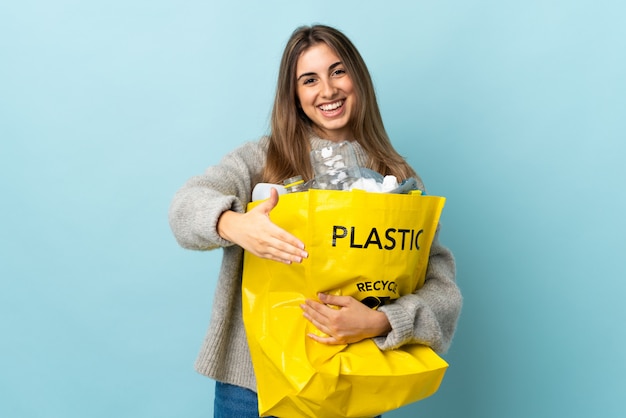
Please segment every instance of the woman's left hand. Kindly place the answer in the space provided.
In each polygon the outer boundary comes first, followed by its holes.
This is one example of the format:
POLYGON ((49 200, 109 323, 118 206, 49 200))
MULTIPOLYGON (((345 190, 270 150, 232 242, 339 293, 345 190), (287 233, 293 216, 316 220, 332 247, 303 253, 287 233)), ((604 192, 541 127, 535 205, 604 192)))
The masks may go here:
POLYGON ((312 333, 307 336, 323 344, 347 344, 357 342, 367 338, 385 335, 392 330, 387 317, 384 313, 372 309, 350 296, 337 296, 321 293, 317 295, 320 301, 307 300, 301 306, 304 312, 304 317, 308 320, 318 329, 329 336, 323 337, 312 333))

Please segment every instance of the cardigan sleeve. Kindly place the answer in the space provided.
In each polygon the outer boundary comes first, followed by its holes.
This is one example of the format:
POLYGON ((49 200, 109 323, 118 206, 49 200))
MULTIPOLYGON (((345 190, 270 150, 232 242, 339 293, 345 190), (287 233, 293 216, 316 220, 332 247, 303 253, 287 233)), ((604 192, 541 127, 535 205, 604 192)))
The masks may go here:
POLYGON ((451 344, 462 305, 462 297, 455 280, 456 270, 455 262, 452 252, 447 248, 440 244, 438 237, 439 233, 439 227, 431 247, 425 281, 423 286, 414 293, 400 297, 392 303, 378 308, 388 316, 392 330, 388 335, 374 338, 375 343, 383 350, 396 348, 405 344, 416 343, 428 345, 435 351, 441 354, 446 352, 451 344))
POLYGON ((176 192, 171 203, 169 211, 169 224, 178 243, 185 249, 206 250, 233 245, 232 243, 220 237, 216 228, 218 219, 224 211, 231 210, 243 213, 251 197, 252 188, 260 181, 266 156, 266 142, 263 138, 261 141, 246 143, 223 157, 219 164, 208 168, 203 174, 191 178, 176 192))

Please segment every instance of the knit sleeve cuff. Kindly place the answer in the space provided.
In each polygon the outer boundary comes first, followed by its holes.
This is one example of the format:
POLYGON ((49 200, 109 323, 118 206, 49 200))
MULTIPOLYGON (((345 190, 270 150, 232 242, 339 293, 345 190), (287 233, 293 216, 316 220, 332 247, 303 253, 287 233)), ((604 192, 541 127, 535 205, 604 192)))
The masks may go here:
POLYGON ((217 224, 221 215, 226 211, 231 210, 240 213, 244 213, 245 209, 239 199, 234 196, 224 196, 220 201, 214 204, 211 209, 211 213, 205 218, 208 222, 204 229, 204 230, 208 232, 210 237, 210 241, 215 242, 220 247, 235 245, 232 242, 225 239, 220 236, 217 230, 217 224))
POLYGON ((399 304, 392 303, 379 308, 379 311, 385 313, 390 323, 392 329, 386 336, 376 337, 372 339, 381 350, 393 349, 398 347, 407 341, 411 339, 413 326, 413 317, 399 304))

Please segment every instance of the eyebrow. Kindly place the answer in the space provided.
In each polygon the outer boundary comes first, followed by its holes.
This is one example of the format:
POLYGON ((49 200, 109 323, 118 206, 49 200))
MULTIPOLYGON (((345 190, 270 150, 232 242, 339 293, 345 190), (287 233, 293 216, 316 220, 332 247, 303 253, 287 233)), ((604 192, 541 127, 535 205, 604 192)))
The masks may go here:
MULTIPOLYGON (((306 72, 308 73, 304 73, 297 77, 297 81, 304 77, 315 75, 317 74, 314 72, 306 72)), ((341 60, 329 66, 329 70, 332 70, 338 66, 342 64, 341 60)))

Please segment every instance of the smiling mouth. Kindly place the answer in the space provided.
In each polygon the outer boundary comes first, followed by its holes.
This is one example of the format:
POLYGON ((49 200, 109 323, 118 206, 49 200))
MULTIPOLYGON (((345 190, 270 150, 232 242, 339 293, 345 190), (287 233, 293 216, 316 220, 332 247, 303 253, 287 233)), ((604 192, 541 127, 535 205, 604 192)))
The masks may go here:
POLYGON ((319 109, 325 112, 331 112, 336 110, 340 108, 344 105, 345 100, 341 100, 331 103, 325 104, 318 106, 319 109))

